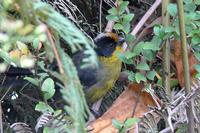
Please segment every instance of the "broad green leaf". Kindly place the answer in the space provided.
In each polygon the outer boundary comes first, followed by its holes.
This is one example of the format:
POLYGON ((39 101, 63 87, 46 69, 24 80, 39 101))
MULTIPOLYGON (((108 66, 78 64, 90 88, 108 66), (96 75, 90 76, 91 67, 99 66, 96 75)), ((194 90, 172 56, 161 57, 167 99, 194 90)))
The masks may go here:
POLYGON ((146 77, 142 74, 137 72, 135 75, 136 82, 139 83, 141 82, 139 81, 143 81, 146 82, 147 81, 146 77))
POLYGON ((106 19, 110 21, 115 21, 119 20, 118 16, 116 15, 110 15, 106 16, 106 19))
POLYGON ((162 39, 163 39, 165 35, 165 31, 163 26, 159 25, 155 25, 157 26, 154 26, 153 30, 155 35, 161 38, 162 39))
POLYGON ((153 52, 150 50, 145 50, 141 53, 144 55, 145 59, 149 61, 153 61, 155 58, 155 52, 153 52))
POLYGON ((123 29, 123 25, 122 25, 118 23, 117 23, 115 24, 114 24, 113 28, 116 30, 122 30, 123 29))
POLYGON ((192 43, 192 45, 200 44, 200 36, 196 35, 194 36, 193 36, 191 41, 192 43))
POLYGON ((125 12, 125 10, 129 3, 128 1, 122 1, 124 2, 120 3, 119 8, 119 13, 121 14, 125 12))
POLYGON ((184 3, 187 4, 194 2, 191 0, 184 0, 184 3))
POLYGON ((128 71, 128 79, 133 82, 135 82, 135 75, 132 71, 128 71))
POLYGON ((113 15, 117 15, 118 14, 117 9, 113 7, 114 8, 109 9, 108 12, 109 14, 113 15))
POLYGON ((165 29, 165 33, 171 33, 175 31, 175 28, 172 26, 167 26, 165 29))
POLYGON ((172 17, 176 16, 177 12, 177 5, 175 4, 170 3, 167 8, 167 10, 171 16, 174 16, 172 17))
POLYGON ((133 60, 131 59, 127 59, 123 53, 117 53, 117 57, 123 62, 127 64, 133 64, 133 60))
POLYGON ((194 54, 198 61, 200 61, 200 52, 194 52, 194 54))
POLYGON ((44 93, 44 98, 47 100, 51 98, 54 94, 55 93, 54 82, 51 78, 47 78, 43 83, 42 86, 42 90, 44 93))
POLYGON ((195 68, 198 72, 199 74, 200 72, 200 64, 195 64, 194 68, 195 66, 195 68))
POLYGON ((112 119, 112 124, 113 124, 115 128, 120 129, 122 128, 122 123, 116 119, 112 119))
POLYGON ((130 31, 130 24, 128 23, 123 25, 124 26, 122 30, 123 30, 125 34, 128 34, 130 31))
POLYGON ((127 34, 125 38, 125 39, 128 43, 132 43, 130 42, 134 41, 135 38, 136 37, 131 34, 127 34))
POLYGON ((37 78, 25 77, 24 79, 29 81, 31 83, 36 86, 39 86, 39 80, 37 78))
POLYGON ((162 41, 158 36, 154 36, 152 40, 151 39, 151 43, 154 45, 152 46, 156 48, 152 49, 151 50, 155 51, 156 50, 160 50, 161 45, 162 41))
POLYGON ((39 45, 39 39, 37 38, 36 37, 33 41, 33 47, 34 49, 38 49, 39 45))
POLYGON ((140 119, 138 118, 129 118, 125 121, 124 125, 126 128, 127 130, 129 128, 140 121, 140 119))
POLYGON ((195 0, 195 4, 198 5, 200 5, 200 0, 195 0))
POLYGON ((124 56, 127 58, 125 59, 130 59, 136 56, 133 52, 128 52, 130 51, 126 52, 125 51, 124 56))
POLYGON ((52 112, 54 112, 53 108, 51 107, 47 104, 43 102, 38 102, 40 103, 36 104, 35 109, 37 111, 39 111, 43 113, 52 112))
POLYGON ((137 63, 136 69, 143 70, 148 70, 146 71, 150 70, 150 69, 147 63, 146 62, 142 62, 138 64, 137 63))
POLYGON ((155 43, 149 42, 145 42, 145 44, 143 48, 145 50, 150 50, 155 51, 160 50, 160 44, 157 43, 159 42, 155 43))
POLYGON ((13 62, 8 53, 0 49, 0 56, 3 60, 9 64, 14 65, 12 66, 16 66, 17 65, 13 62))
POLYGON ((146 73, 148 74, 146 75, 149 80, 154 80, 154 78, 156 74, 156 72, 154 71, 150 71, 146 73))
POLYGON ((197 73, 195 76, 195 78, 200 78, 200 73, 197 73))
POLYGON ((128 23, 133 19, 134 15, 135 14, 130 13, 128 14, 123 15, 123 19, 124 23, 128 23))
POLYGON ((44 133, 50 133, 50 131, 48 127, 44 127, 43 132, 44 133))
POLYGON ((196 7, 197 6, 193 3, 189 3, 184 5, 184 10, 187 11, 192 11, 190 12, 195 11, 196 7))
POLYGON ((143 50, 144 45, 145 47, 145 43, 144 42, 140 42, 137 44, 136 45, 133 50, 133 52, 137 55, 139 55, 143 50))

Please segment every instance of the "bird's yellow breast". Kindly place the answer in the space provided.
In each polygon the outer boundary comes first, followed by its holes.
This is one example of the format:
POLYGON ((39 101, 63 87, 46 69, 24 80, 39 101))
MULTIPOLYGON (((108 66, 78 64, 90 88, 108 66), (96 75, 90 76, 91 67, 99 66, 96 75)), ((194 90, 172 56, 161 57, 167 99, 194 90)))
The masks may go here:
POLYGON ((114 85, 119 76, 121 69, 121 63, 122 63, 119 59, 116 54, 122 51, 122 48, 120 47, 116 47, 116 49, 112 56, 108 57, 99 57, 99 62, 100 60, 103 70, 99 73, 103 73, 102 76, 101 78, 100 76, 100 81, 98 81, 98 83, 94 85, 90 88, 88 94, 87 92, 87 96, 89 99, 90 103, 92 103, 96 101, 106 95, 106 94, 114 85))

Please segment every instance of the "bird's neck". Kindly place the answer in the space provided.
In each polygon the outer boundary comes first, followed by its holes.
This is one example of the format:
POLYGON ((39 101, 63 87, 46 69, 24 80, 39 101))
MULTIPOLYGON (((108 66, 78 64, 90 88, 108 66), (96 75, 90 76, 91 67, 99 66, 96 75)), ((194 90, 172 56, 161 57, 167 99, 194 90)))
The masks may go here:
POLYGON ((116 63, 114 62, 118 63, 116 62, 121 62, 119 58, 117 57, 117 53, 123 52, 122 51, 122 47, 118 46, 117 46, 115 50, 111 56, 109 57, 99 56, 99 57, 100 62, 104 63, 102 62, 109 63, 116 63))

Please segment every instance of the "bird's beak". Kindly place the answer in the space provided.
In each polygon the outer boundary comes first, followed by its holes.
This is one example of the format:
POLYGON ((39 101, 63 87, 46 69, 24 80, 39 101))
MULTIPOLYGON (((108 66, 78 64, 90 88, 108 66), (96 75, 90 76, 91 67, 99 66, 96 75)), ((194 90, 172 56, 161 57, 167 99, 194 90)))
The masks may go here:
POLYGON ((117 45, 122 45, 125 41, 126 40, 122 37, 120 37, 119 36, 117 45))

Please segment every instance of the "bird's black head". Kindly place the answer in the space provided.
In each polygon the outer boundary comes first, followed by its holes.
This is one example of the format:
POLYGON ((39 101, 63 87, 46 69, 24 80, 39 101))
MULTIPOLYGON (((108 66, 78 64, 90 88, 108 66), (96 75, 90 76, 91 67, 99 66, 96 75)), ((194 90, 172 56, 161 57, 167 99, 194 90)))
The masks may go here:
POLYGON ((98 56, 103 56, 107 57, 111 56, 116 49, 117 46, 119 46, 119 44, 122 44, 124 40, 123 39, 119 39, 118 35, 114 33, 102 33, 98 35, 94 40, 94 42, 96 46, 95 50, 98 56))

